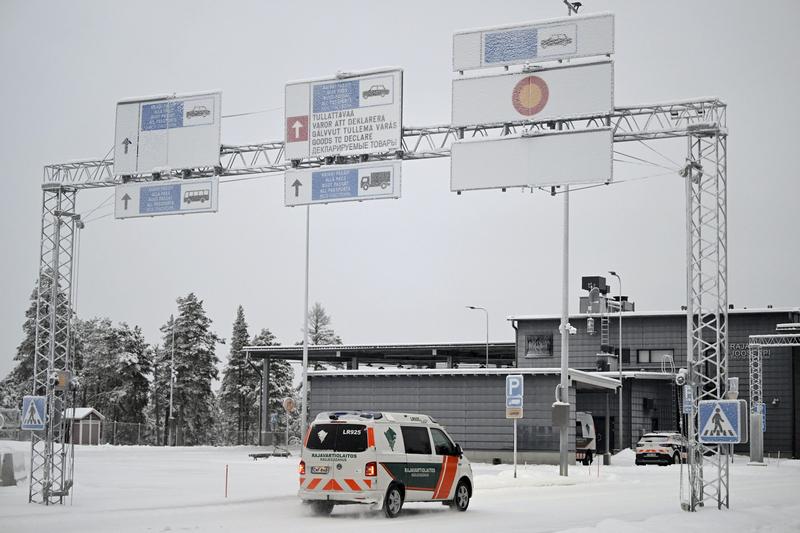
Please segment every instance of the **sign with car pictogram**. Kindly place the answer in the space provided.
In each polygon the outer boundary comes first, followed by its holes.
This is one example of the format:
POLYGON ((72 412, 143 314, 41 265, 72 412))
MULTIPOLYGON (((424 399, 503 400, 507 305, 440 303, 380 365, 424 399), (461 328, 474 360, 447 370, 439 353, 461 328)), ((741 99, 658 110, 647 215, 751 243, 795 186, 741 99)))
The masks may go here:
POLYGON ((533 23, 460 31, 453 34, 453 71, 495 67, 584 57, 610 55, 614 53, 614 16, 610 13, 599 13, 546 20, 533 23))
POLYGON ((128 175, 162 173, 170 171, 219 165, 220 148, 221 92, 213 92, 192 95, 162 96, 124 100, 117 103, 114 156, 114 175, 128 175))
POLYGON ((401 149, 402 126, 402 69, 385 69, 311 81, 288 82, 285 89, 285 122, 286 158, 292 160, 348 155, 376 154, 393 152, 401 149))
POLYGON ((218 193, 219 177, 210 178, 143 182, 134 182, 117 185, 115 189, 115 218, 120 219, 124 218, 145 217, 176 214, 214 212, 218 211, 218 193))
POLYGON ((453 126, 530 121, 544 121, 593 116, 604 116, 610 114, 614 108, 613 85, 614 74, 612 61, 604 61, 578 65, 561 66, 529 72, 488 76, 455 78, 452 83, 452 122, 453 126))
POLYGON ((385 198, 400 198, 401 161, 392 160, 361 164, 345 165, 328 165, 316 168, 286 170, 285 175, 285 206, 291 206, 348 201, 356 201, 385 198))

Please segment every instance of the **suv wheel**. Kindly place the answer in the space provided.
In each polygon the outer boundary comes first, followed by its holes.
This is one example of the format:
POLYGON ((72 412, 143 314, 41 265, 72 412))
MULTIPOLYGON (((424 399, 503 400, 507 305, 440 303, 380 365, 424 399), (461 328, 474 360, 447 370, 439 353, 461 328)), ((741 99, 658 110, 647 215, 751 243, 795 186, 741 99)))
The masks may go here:
POLYGON ((464 481, 460 481, 457 486, 455 491, 454 498, 450 504, 452 509, 462 512, 467 510, 470 500, 469 489, 467 485, 464 481))
POLYGON ((397 485, 394 484, 389 487, 386 494, 383 509, 387 518, 394 518, 398 516, 402 508, 403 502, 403 495, 400 489, 397 485))

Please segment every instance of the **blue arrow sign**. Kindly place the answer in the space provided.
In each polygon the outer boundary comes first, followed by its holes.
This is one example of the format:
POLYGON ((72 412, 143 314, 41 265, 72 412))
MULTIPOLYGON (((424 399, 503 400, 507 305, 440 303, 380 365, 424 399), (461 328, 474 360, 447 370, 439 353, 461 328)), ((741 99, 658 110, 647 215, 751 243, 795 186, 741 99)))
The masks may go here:
POLYGON ((37 431, 45 429, 46 417, 46 405, 44 396, 24 396, 22 405, 21 430, 30 430, 37 431))

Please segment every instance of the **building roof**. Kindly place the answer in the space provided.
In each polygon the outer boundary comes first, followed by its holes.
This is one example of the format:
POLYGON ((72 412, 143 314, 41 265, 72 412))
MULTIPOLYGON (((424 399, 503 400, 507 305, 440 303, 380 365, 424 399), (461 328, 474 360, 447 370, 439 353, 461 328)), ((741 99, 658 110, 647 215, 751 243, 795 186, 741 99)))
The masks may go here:
MULTIPOLYGON (((479 375, 507 375, 512 374, 533 375, 561 375, 561 368, 478 368, 456 369, 451 368, 443 369, 371 369, 345 370, 330 370, 308 371, 309 376, 332 377, 384 376, 456 376, 479 375)), ((619 385, 619 380, 610 373, 588 372, 569 368, 569 378, 582 388, 616 389, 619 385)), ((632 377, 625 374, 635 374, 631 372, 623 373, 623 377, 632 377)))
POLYGON ((81 408, 70 408, 66 410, 65 417, 67 419, 77 420, 81 420, 93 414, 102 420, 106 419, 102 414, 93 408, 87 407, 81 408))
MULTIPOLYGON (((769 307, 767 308, 736 308, 727 310, 729 315, 766 314, 787 314, 796 313, 800 314, 800 307, 789 307, 777 308, 769 307)), ((686 310, 670 310, 666 311, 625 311, 622 313, 623 317, 653 317, 676 316, 686 316, 686 310)), ((542 315, 513 315, 505 317, 509 321, 532 320, 560 320, 561 314, 542 315)), ((598 317, 599 313, 586 314, 588 313, 570 313, 569 318, 579 318, 598 317)), ((615 311, 607 314, 610 316, 618 316, 619 312, 615 311)))
MULTIPOLYGON (((341 363, 355 359, 361 364, 407 364, 417 366, 433 366, 437 363, 468 364, 478 364, 485 363, 487 346, 485 342, 452 342, 450 343, 409 343, 387 344, 312 345, 308 349, 310 361, 333 363, 341 363)), ((245 346, 244 351, 254 358, 262 358, 273 357, 277 359, 301 361, 303 350, 301 344, 287 346, 245 346)), ((515 365, 515 342, 489 342, 488 347, 490 364, 510 366, 515 365)))

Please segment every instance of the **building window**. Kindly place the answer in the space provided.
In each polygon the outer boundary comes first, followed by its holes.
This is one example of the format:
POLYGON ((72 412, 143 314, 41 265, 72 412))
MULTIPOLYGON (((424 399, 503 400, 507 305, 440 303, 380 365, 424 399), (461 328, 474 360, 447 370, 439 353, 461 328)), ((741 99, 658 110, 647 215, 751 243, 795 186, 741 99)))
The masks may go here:
POLYGON ((660 363, 666 359, 672 359, 674 356, 674 350, 670 349, 642 349, 637 351, 637 359, 639 363, 660 363))
POLYGON ((553 339, 552 335, 527 335, 525 343, 525 357, 552 357, 552 352, 553 339))

